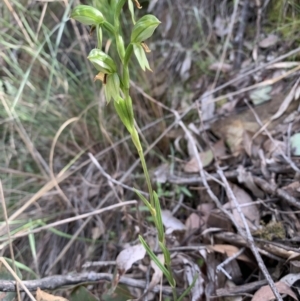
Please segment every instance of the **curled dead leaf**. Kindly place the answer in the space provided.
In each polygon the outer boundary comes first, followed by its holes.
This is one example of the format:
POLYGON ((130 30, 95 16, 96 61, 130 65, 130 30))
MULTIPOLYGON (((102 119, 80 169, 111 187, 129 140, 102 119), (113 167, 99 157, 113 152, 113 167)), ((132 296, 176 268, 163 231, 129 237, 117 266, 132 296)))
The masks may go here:
POLYGON ((36 292, 36 297, 37 301, 68 301, 68 300, 62 297, 52 295, 52 294, 47 293, 43 291, 39 288, 38 288, 36 292))
MULTIPOLYGON (((151 261, 151 267, 153 268, 154 272, 152 276, 151 283, 150 281, 149 288, 153 288, 155 285, 159 283, 163 275, 163 273, 161 269, 156 265, 154 261, 151 261)), ((157 255, 157 257, 162 264, 163 266, 164 264, 164 255, 162 254, 157 255)))
MULTIPOLYGON (((202 163, 203 167, 204 168, 208 166, 212 163, 214 159, 214 155, 218 158, 226 155, 226 148, 223 140, 219 140, 219 141, 215 143, 212 147, 213 151, 210 149, 199 153, 199 156, 202 163)), ((199 167, 198 162, 196 157, 193 157, 184 167, 184 171, 188 173, 195 173, 200 171, 199 167)))
POLYGON ((199 215, 193 212, 193 213, 190 214, 188 218, 187 218, 185 223, 187 230, 199 229, 203 223, 203 222, 199 215))
POLYGON ((138 244, 138 245, 127 248, 120 252, 116 260, 117 267, 119 275, 121 276, 132 267, 133 263, 134 263, 144 258, 146 254, 146 251, 144 247, 140 244, 138 244))
POLYGON ((271 120, 274 120, 278 118, 283 115, 285 111, 286 111, 290 104, 293 100, 295 98, 295 94, 297 90, 300 80, 300 78, 299 78, 294 85, 289 93, 283 101, 280 106, 278 110, 271 118, 271 120))
POLYGON ((186 230, 186 228, 184 224, 178 219, 172 215, 172 213, 168 210, 162 210, 162 220, 163 224, 165 227, 165 232, 167 235, 177 231, 181 232, 186 230))
POLYGON ((216 63, 211 64, 209 68, 209 70, 215 71, 219 70, 225 73, 230 72, 233 68, 234 67, 230 64, 218 62, 214 62, 216 63))
MULTIPOLYGON (((252 230, 256 230, 258 225, 259 225, 260 215, 259 211, 257 207, 253 202, 252 198, 250 196, 245 190, 234 184, 231 184, 232 190, 235 197, 240 206, 241 211, 244 215, 247 223, 251 231, 252 230)), ((231 200, 223 206, 225 210, 226 209, 231 210, 233 216, 235 220, 236 224, 242 228, 245 228, 243 221, 237 208, 236 208, 233 200, 231 200)))
POLYGON ((191 290, 191 298, 188 300, 195 301, 199 301, 203 297, 204 291, 204 278, 200 269, 198 265, 196 264, 191 260, 184 256, 179 256, 182 261, 184 265, 184 271, 185 277, 189 285, 193 284, 194 278, 196 278, 196 282, 191 290))
MULTIPOLYGON (((209 150, 199 153, 199 156, 202 163, 203 167, 204 168, 211 164, 214 158, 213 156, 213 152, 210 150, 209 150)), ((194 173, 199 172, 200 168, 199 170, 198 162, 196 157, 193 157, 184 167, 184 171, 188 173, 194 173)))
POLYGON ((268 48, 272 46, 277 45, 275 44, 279 41, 279 37, 277 35, 271 34, 269 35, 265 38, 259 42, 259 46, 262 48, 268 48))
MULTIPOLYGON (((254 295, 251 301, 270 301, 275 299, 275 297, 269 285, 268 285, 261 287, 254 295)), ((295 294, 287 284, 283 282, 279 281, 280 282, 276 282, 275 285, 280 294, 286 294, 293 298, 293 299, 298 300, 295 294)))
MULTIPOLYGON (((213 245, 208 245, 207 248, 208 250, 212 250, 219 253, 227 255, 227 257, 231 257, 238 253, 240 249, 237 247, 232 245, 224 244, 217 244, 213 245)), ((237 259, 241 260, 242 261, 247 262, 251 264, 253 264, 253 262, 249 257, 244 254, 240 254, 237 259)))

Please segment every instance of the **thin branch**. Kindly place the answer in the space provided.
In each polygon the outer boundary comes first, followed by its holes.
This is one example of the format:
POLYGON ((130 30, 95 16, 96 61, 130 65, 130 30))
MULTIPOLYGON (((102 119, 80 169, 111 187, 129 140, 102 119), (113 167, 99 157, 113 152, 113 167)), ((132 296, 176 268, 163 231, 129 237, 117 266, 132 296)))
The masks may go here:
POLYGON ((267 280, 261 280, 259 281, 253 282, 248 284, 240 285, 242 286, 237 286, 229 288, 222 288, 217 290, 216 295, 219 297, 232 296, 239 295, 247 293, 251 293, 258 290, 258 289, 267 284, 267 280))
MULTIPOLYGON (((108 273, 103 273, 88 272, 84 273, 68 275, 57 275, 51 276, 36 280, 31 280, 21 281, 22 286, 19 291, 24 291, 24 286, 30 291, 36 291, 38 287, 42 290, 54 290, 60 288, 64 286, 70 286, 82 284, 87 283, 99 283, 99 281, 106 281, 111 282, 113 279, 113 275, 108 273)), ((142 280, 137 280, 127 277, 121 277, 119 283, 133 287, 139 288, 143 289, 146 285, 146 282, 142 280)), ((0 280, 0 291, 7 292, 15 292, 16 288, 16 282, 9 280, 0 280)), ((156 293, 160 292, 161 288, 164 295, 172 295, 172 290, 170 287, 157 285, 151 289, 156 293)))

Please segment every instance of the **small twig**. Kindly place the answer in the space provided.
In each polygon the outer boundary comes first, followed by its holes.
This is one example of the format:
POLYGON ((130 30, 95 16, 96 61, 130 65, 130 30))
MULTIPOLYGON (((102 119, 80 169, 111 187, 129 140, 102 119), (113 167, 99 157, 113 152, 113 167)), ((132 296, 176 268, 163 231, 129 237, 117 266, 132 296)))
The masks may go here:
POLYGON ((217 296, 220 297, 230 296, 239 295, 246 293, 250 293, 256 291, 263 286, 267 284, 267 280, 262 280, 254 282, 248 284, 240 285, 242 286, 237 286, 229 288, 222 288, 217 290, 216 293, 217 296))
POLYGON ((113 266, 116 265, 116 261, 97 261, 93 262, 87 262, 81 266, 83 267, 81 268, 97 267, 109 266, 113 266))
POLYGON ((217 272, 221 272, 230 280, 232 280, 232 278, 222 266, 218 266, 217 268, 217 272))
POLYGON ((227 278, 231 280, 233 278, 224 270, 224 266, 228 264, 232 261, 239 257, 245 250, 245 247, 241 248, 238 252, 233 255, 234 256, 229 257, 217 266, 216 270, 219 272, 220 271, 222 271, 227 277, 227 278), (225 272, 227 273, 224 273, 225 272))
MULTIPOLYGON (((22 291, 36 291, 38 287, 42 290, 54 290, 60 288, 64 286, 68 286, 77 285, 83 283, 92 283, 102 281, 106 281, 111 282, 113 279, 113 275, 108 273, 103 273, 87 272, 89 273, 84 273, 68 275, 59 275, 51 276, 36 280, 28 280, 21 282, 24 285, 19 289, 22 291)), ((135 279, 123 276, 120 279, 119 283, 133 287, 144 289, 146 282, 142 280, 135 280, 135 279)), ((15 285, 16 285, 15 281, 7 280, 0 280, 0 291, 7 292, 14 292, 16 288, 15 285)), ((158 293, 162 289, 163 294, 168 295, 172 295, 172 290, 170 287, 157 285, 151 289, 153 292, 158 293)), ((35 300, 34 298, 31 300, 35 300)))

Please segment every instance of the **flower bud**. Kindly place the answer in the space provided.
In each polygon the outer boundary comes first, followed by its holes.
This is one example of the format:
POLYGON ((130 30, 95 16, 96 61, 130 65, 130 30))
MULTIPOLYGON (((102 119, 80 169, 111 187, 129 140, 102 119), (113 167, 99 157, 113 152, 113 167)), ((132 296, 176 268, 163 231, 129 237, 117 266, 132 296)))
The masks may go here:
POLYGON ((117 70, 116 66, 112 58, 108 55, 99 49, 94 48, 90 53, 89 52, 88 58, 97 70, 105 74, 111 74, 116 72, 117 70))
POLYGON ((152 15, 145 15, 137 21, 133 28, 133 30, 131 36, 131 42, 134 43, 140 43, 151 37, 154 31, 161 22, 154 16, 152 15))
POLYGON ((70 17, 71 18, 85 25, 98 25, 104 22, 106 20, 105 19, 102 13, 97 9, 93 7, 86 5, 79 5, 74 8, 70 17))

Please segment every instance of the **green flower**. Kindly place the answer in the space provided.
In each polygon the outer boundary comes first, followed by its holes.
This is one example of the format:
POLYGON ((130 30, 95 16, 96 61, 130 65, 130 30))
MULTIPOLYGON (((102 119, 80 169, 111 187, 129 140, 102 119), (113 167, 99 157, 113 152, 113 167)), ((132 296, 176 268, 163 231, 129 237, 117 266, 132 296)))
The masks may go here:
POLYGON ((99 49, 94 48, 90 53, 89 52, 88 58, 97 70, 105 74, 111 74, 116 73, 117 69, 115 64, 112 58, 108 55, 99 49))
POLYGON ((154 31, 161 22, 154 16, 152 15, 146 15, 144 16, 138 20, 134 26, 131 36, 131 43, 141 43, 150 37, 151 37, 154 31))
POLYGON ((108 75, 106 79, 105 90, 105 94, 107 102, 111 102, 110 101, 112 97, 115 101, 119 101, 120 99, 120 81, 119 77, 117 73, 113 73, 113 74, 108 75))
POLYGON ((134 121, 132 107, 132 101, 130 97, 126 101, 120 97, 118 101, 114 101, 114 105, 117 112, 119 116, 123 123, 126 127, 130 134, 131 133, 132 133, 134 129, 134 121))
POLYGON ((133 44, 133 50, 136 57, 143 71, 145 71, 147 69, 151 71, 152 71, 149 65, 148 59, 147 59, 144 48, 143 48, 142 44, 133 44))
POLYGON ((102 24, 105 20, 105 19, 102 13, 97 9, 93 7, 86 5, 79 5, 74 8, 70 17, 71 18, 85 25, 97 25, 102 24))

